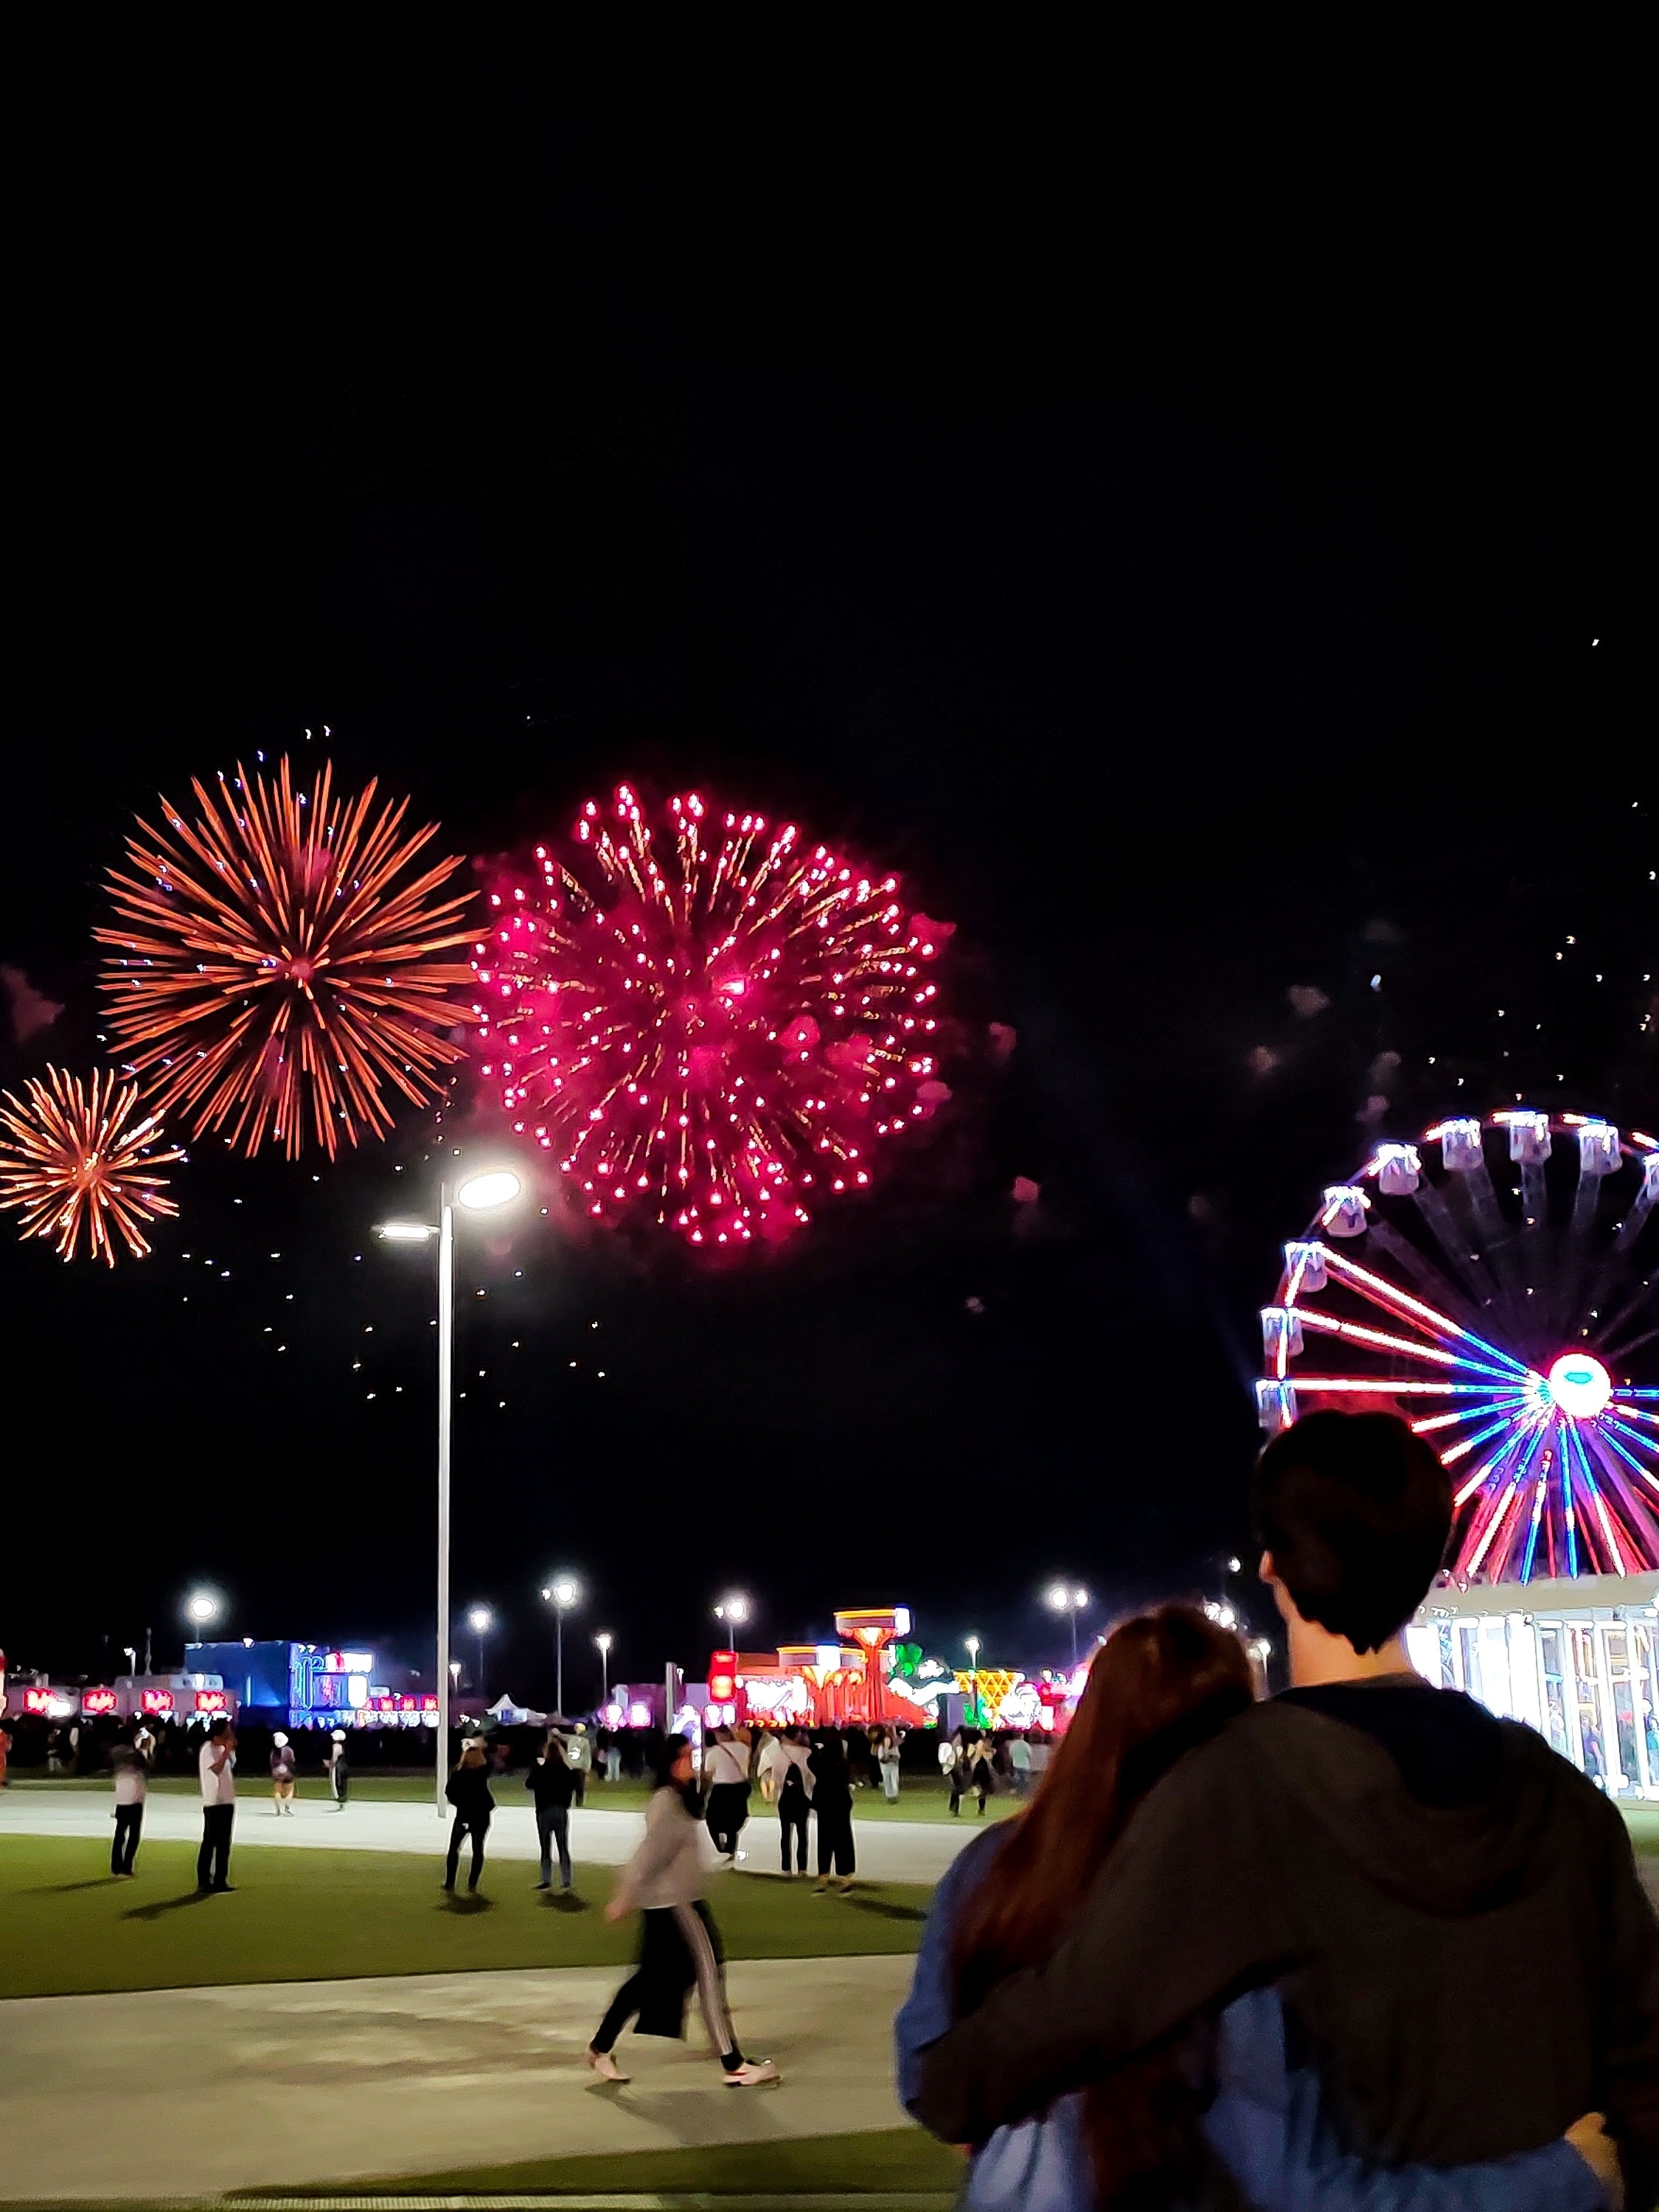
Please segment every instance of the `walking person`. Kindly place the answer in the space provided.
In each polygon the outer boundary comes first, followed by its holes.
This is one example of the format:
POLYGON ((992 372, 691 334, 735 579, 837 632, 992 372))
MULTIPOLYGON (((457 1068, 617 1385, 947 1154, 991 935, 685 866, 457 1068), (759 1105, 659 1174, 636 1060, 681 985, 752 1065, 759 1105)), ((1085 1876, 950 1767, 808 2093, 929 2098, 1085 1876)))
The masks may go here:
POLYGON ((618 1739, 613 1732, 605 1747, 605 1778, 608 1784, 615 1784, 622 1778, 622 1747, 618 1739))
POLYGON ((814 1779, 809 1765, 809 1747, 803 1730, 791 1727, 768 1746, 781 1846, 781 1870, 786 1877, 805 1876, 807 1871, 808 1826, 814 1779), (795 1864, 792 1869, 792 1839, 793 1844, 795 1864))
POLYGON ((1028 1796, 1031 1783, 1031 1755, 1030 1744, 1025 1735, 1021 1732, 1014 1734, 1007 1747, 1012 1787, 1016 1797, 1023 1799, 1028 1796))
MULTIPOLYGON (((1346 2150, 1309 2062, 1287 2063, 1285 2020, 1277 1990, 1267 1986, 1233 1999, 1200 2032, 997 2131, 975 2152, 962 2202, 965 2212, 1127 2212, 1127 2207, 1248 2203, 1267 2212, 1591 2212, 1617 2162, 1607 2138, 1586 2118, 1547 2148, 1491 2164, 1382 2169, 1346 2150)), ((923 2051, 1010 1972, 1045 1962, 1063 1941, 1068 1921, 1119 1843, 1139 1802, 1175 1762, 1249 1711, 1254 1692, 1249 1659, 1239 1640, 1193 1607, 1171 1606, 1121 1625, 1097 1656, 1050 1784, 1036 1803, 975 1838, 947 1872, 935 1895, 909 1995, 896 2024, 901 2096, 914 2102, 923 2051)))
POLYGON ((939 1745, 937 1755, 941 1771, 949 1789, 949 1811, 952 1817, 959 1817, 960 1801, 966 1790, 966 1771, 963 1761, 963 1745, 959 1730, 954 1736, 942 1738, 939 1745))
POLYGON ((983 1817, 988 1796, 996 1786, 989 1741, 984 1738, 976 1738, 969 1747, 968 1785, 977 1796, 977 1817, 983 1817))
POLYGON ((234 1775, 236 1739, 230 1721, 222 1717, 214 1720, 198 1756, 198 1777, 203 1810, 203 1837, 197 1864, 197 1887, 199 1894, 228 1893, 231 1887, 228 1877, 236 1798, 234 1775))
POLYGON ((727 2007, 718 1930, 706 1903, 698 1835, 701 1799, 695 1783, 691 1746, 684 1736, 669 1738, 659 1758, 646 1816, 646 1833, 605 1908, 606 1919, 615 1923, 636 1908, 642 1917, 638 1965, 611 2002, 587 2051, 588 2063, 604 2081, 624 2084, 629 2079, 612 2056, 616 2041, 631 2020, 640 2034, 683 2038, 686 1996, 695 1985, 703 2022, 728 2087, 755 2087, 780 2078, 773 2061, 744 2059, 727 2007))
POLYGON ((443 1889, 453 1892, 463 1839, 470 1838, 471 1855, 467 1887, 470 1894, 477 1891, 484 1861, 485 1842, 494 1808, 484 1748, 475 1738, 465 1745, 459 1761, 446 1785, 446 1797, 455 1811, 447 1856, 443 1889))
POLYGON ((812 1805, 817 1825, 816 1895, 836 1887, 845 1894, 855 1869, 851 1786, 842 1737, 836 1729, 827 1729, 819 1735, 807 1762, 813 1778, 812 1805))
POLYGON ((141 1837, 147 1789, 145 1764, 131 1741, 118 1741, 110 1753, 114 1781, 113 1833, 110 1871, 114 1879, 130 1879, 134 1877, 136 1856, 141 1837))
POLYGON ((330 1750, 326 1763, 332 1798, 337 1810, 343 1812, 347 1805, 349 1784, 349 1770, 346 1730, 337 1729, 331 1732, 330 1750))
POLYGON ((579 1777, 568 1759, 565 1745, 556 1731, 549 1729, 540 1753, 526 1774, 526 1788, 532 1794, 540 1850, 540 1875, 534 1888, 544 1892, 551 1888, 551 1860, 555 1845, 558 1855, 562 1890, 569 1891, 574 1884, 568 1844, 569 1810, 575 1796, 579 1777))
POLYGON ((717 1853, 729 1864, 739 1858, 738 1837, 747 1822, 750 1792, 747 1745, 727 1726, 718 1727, 704 1754, 703 1779, 707 1792, 707 1826, 717 1853))
POLYGON ((292 1816, 297 1766, 297 1754, 287 1734, 278 1731, 273 1734, 270 1764, 275 1816, 292 1816))

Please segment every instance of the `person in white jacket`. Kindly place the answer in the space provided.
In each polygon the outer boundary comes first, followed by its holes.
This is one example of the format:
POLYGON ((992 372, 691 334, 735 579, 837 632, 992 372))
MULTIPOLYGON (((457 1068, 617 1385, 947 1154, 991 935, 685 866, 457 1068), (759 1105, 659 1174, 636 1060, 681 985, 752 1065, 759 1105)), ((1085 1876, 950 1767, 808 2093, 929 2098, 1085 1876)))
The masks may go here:
POLYGON ((631 2020, 641 2034, 683 2038, 686 1996, 696 1986, 703 2022, 728 2086, 747 2087, 777 2081, 779 2069, 769 2060, 746 2060, 738 2044, 726 2000, 718 1930, 702 1895, 704 1882, 700 1846, 701 1802, 695 1784, 690 1743, 677 1735, 665 1745, 647 1810, 645 1836, 605 1908, 606 1919, 615 1922, 636 1908, 642 1917, 637 1967, 611 2001, 586 2056, 600 2079, 617 2084, 629 2081, 612 2056, 615 2042, 631 2020))

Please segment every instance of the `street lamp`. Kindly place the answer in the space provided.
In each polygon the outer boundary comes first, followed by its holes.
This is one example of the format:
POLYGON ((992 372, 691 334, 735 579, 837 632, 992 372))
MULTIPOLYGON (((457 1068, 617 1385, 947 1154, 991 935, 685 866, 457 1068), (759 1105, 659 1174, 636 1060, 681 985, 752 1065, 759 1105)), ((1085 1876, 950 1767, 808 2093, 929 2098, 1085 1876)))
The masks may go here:
POLYGON ((602 1675, 602 1690, 601 1705, 608 1704, 608 1658, 613 1644, 613 1638, 608 1631, 596 1633, 593 1641, 601 1658, 602 1675))
POLYGON ((1078 1662, 1078 1638, 1077 1614, 1090 1603, 1088 1590, 1058 1580, 1044 1592, 1044 1601, 1054 1611, 1065 1613, 1069 1616, 1072 1666, 1074 1670, 1078 1662))
POLYGON ((713 1609, 716 1618, 733 1628, 741 1627, 749 1619, 751 1608, 749 1599, 741 1593, 730 1593, 716 1603, 713 1609))
POLYGON ((219 1618, 223 1609, 223 1601, 217 1593, 206 1589, 199 1589, 189 1595, 185 1602, 184 1611, 188 1622, 198 1631, 203 1630, 219 1618))
POLYGON ((564 1719, 562 1668, 562 1629, 565 1613, 577 1605, 581 1598, 581 1586, 573 1575, 561 1574, 554 1577, 549 1586, 543 1588, 543 1599, 553 1605, 556 1617, 556 1703, 558 1719, 564 1719))
POLYGON ((453 1346, 453 1208, 457 1203, 470 1213, 497 1208, 516 1198, 523 1188, 520 1176, 511 1170, 495 1169, 469 1175, 454 1186, 441 1181, 438 1195, 438 1224, 395 1219, 378 1225, 377 1235, 392 1243, 423 1243, 437 1239, 438 1419, 437 1617, 435 1683, 439 1704, 435 1762, 435 1805, 441 1820, 448 1814, 444 1792, 451 1705, 450 1638, 450 1516, 453 1346))
POLYGON ((979 1685, 978 1655, 981 1646, 981 1638, 976 1635, 970 1635, 963 1640, 970 1658, 970 1677, 972 1684, 972 1705, 975 1726, 981 1723, 981 1710, 979 1685))
POLYGON ((485 1638, 494 1626, 493 1613, 488 1605, 476 1604, 470 1608, 466 1616, 468 1626, 475 1636, 478 1691, 481 1698, 485 1698, 483 1646, 485 1638))

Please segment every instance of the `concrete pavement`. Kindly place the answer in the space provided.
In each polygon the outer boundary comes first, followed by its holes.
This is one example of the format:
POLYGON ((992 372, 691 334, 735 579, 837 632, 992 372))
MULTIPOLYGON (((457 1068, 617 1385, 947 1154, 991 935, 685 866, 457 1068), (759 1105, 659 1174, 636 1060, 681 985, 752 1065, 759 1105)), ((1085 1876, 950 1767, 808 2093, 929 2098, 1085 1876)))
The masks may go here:
POLYGON ((776 2059, 785 2077, 775 2089, 728 2089, 693 2012, 686 2045, 625 2036, 617 2055, 635 2078, 624 2089, 597 2086, 581 2055, 618 1978, 618 1969, 580 1968, 255 1985, 0 2002, 0 2202, 167 2197, 476 2167, 549 2156, 877 2130, 904 2124, 892 2087, 890 2021, 908 1984, 912 1961, 903 1956, 737 1962, 727 1973, 734 2014, 744 2050, 776 2059))
MULTIPOLYGON (((441 1857, 449 1830, 428 1804, 362 1801, 341 1812, 325 1802, 299 1802, 294 1816, 276 1818, 268 1797, 251 1796, 239 1804, 235 1838, 241 1844, 393 1851, 441 1857)), ((859 1874, 872 1880, 933 1884, 980 1825, 973 1818, 951 1822, 859 1821, 854 1821, 859 1874)), ((112 1802, 104 1792, 82 1790, 10 1790, 0 1795, 0 1835, 107 1838, 111 1834, 112 1802)), ((584 1864, 618 1865, 630 1857, 644 1829, 641 1814, 584 1808, 572 1812, 570 1838, 574 1858, 584 1864)), ((492 1821, 489 1848, 491 1858, 535 1861, 539 1856, 532 1807, 522 1789, 499 1806, 492 1821)), ((194 1796, 155 1793, 146 1802, 144 1832, 147 1838, 199 1841, 202 1815, 194 1796)), ((761 1809, 743 1832, 750 1867, 769 1871, 778 1865, 778 1823, 769 1809, 761 1809)))

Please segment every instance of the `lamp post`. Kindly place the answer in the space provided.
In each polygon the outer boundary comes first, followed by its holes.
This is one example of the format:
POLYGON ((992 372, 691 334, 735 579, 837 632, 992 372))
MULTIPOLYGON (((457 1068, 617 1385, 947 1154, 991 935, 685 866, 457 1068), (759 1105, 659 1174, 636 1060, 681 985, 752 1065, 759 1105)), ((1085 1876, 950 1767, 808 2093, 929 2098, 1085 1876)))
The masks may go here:
POLYGON ((439 1185, 439 1223, 393 1220, 379 1225, 377 1232, 384 1242, 422 1244, 437 1238, 438 1419, 437 1425, 437 1621, 435 1685, 439 1705, 435 1753, 435 1805, 440 1820, 446 1818, 445 1771, 452 1697, 450 1663, 450 1521, 453 1347, 453 1210, 456 1203, 470 1212, 495 1209, 516 1198, 523 1188, 520 1176, 511 1170, 497 1169, 469 1175, 453 1188, 447 1182, 439 1185))
POLYGON ((562 1675, 562 1629, 565 1613, 579 1603, 581 1596, 580 1584, 568 1573, 556 1575, 542 1592, 543 1599, 553 1605, 556 1620, 556 1700, 557 1717, 562 1720, 565 1717, 562 1675))
POLYGON ((492 1612, 487 1605, 477 1604, 470 1607, 466 1617, 468 1625, 475 1638, 478 1693, 482 1698, 487 1698, 484 1680, 484 1639, 494 1626, 492 1612))
POLYGON ((613 1638, 609 1632, 601 1632, 595 1635, 593 1641, 601 1658, 602 1680, 601 1705, 608 1704, 608 1657, 613 1644, 613 1638))
POLYGON ((977 1635, 971 1635, 963 1640, 970 1657, 970 1678, 972 1685, 972 1704, 975 1726, 981 1725, 981 1708, 977 1659, 981 1640, 977 1635))
POLYGON ((734 1592, 727 1595, 714 1604, 713 1609, 715 1618, 732 1629, 740 1628, 748 1621, 751 1609, 750 1601, 744 1595, 734 1592))
POLYGON ((1079 1658, 1077 1615, 1089 1604, 1089 1592, 1085 1589, 1058 1580, 1044 1592, 1044 1601, 1051 1609, 1066 1613, 1069 1619, 1072 1667, 1075 1671, 1079 1658))
POLYGON ((183 1608, 185 1617, 199 1641, 203 1632, 218 1620, 223 1610, 223 1601, 216 1592, 205 1588, 198 1588, 186 1597, 183 1608))

